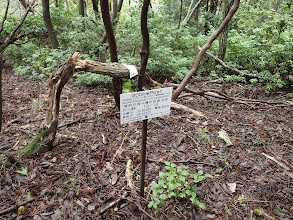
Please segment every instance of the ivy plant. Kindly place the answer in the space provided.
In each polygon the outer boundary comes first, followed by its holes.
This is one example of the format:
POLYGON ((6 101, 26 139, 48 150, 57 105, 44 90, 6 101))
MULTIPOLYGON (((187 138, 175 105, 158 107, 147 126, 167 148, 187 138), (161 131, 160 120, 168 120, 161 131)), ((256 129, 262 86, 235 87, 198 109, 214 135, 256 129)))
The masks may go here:
POLYGON ((148 207, 157 210, 158 206, 164 206, 166 200, 171 198, 178 199, 189 198, 193 205, 194 204, 205 210, 206 205, 197 200, 197 195, 199 192, 196 187, 197 183, 207 178, 213 178, 213 176, 209 174, 206 174, 201 170, 196 173, 191 174, 188 170, 189 166, 179 165, 181 166, 166 161, 165 164, 166 172, 159 172, 159 178, 158 182, 153 183, 151 187, 152 193, 152 200, 149 202, 148 207))

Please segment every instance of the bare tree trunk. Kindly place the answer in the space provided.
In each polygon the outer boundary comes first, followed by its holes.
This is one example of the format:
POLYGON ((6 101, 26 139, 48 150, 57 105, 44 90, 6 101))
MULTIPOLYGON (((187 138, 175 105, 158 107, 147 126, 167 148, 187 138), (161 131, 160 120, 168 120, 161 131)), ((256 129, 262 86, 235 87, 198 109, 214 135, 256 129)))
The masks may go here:
POLYGON ((59 45, 56 34, 55 34, 53 26, 51 21, 50 14, 49 4, 49 0, 42 0, 43 14, 43 19, 47 29, 49 37, 50 40, 53 48, 58 48, 59 46, 59 45))
POLYGON ((1 52, 0 55, 0 133, 2 129, 2 122, 3 118, 2 117, 2 100, 3 102, 2 95, 2 80, 3 64, 3 56, 1 52))
POLYGON ((210 0, 210 10, 209 11, 214 14, 216 14, 218 4, 218 0, 210 0))
MULTIPOLYGON (((141 14, 141 31, 143 40, 143 44, 140 52, 141 58, 141 66, 138 83, 138 90, 142 90, 143 85, 145 76, 146 68, 148 60, 150 43, 149 42, 149 34, 147 25, 148 11, 150 3, 150 0, 144 0, 143 3, 141 14)), ((144 198, 144 181, 145 174, 146 152, 147 130, 147 119, 143 121, 142 139, 141 152, 141 163, 140 184, 140 196, 144 198)))
MULTIPOLYGON (((118 13, 119 12, 120 12, 122 7, 123 1, 124 0, 120 0, 118 6, 117 10, 119 11, 116 13, 114 13, 113 12, 112 17, 113 22, 117 17, 118 13), (114 16, 115 15, 117 16, 114 16)), ((107 38, 106 31, 102 36, 98 43, 97 47, 98 47, 106 42, 107 38)))
POLYGON ((184 0, 181 0, 180 7, 179 17, 178 22, 178 28, 180 28, 180 25, 182 17, 183 1, 184 0))
POLYGON ((100 19, 99 18, 98 4, 98 0, 92 0, 93 9, 95 13, 96 20, 100 19))
POLYGON ((54 0, 55 6, 55 7, 59 7, 59 3, 58 0, 54 0))
POLYGON ((274 13, 276 13, 278 11, 280 3, 280 0, 275 0, 274 5, 274 13))
MULTIPOLYGON (((111 20, 109 9, 109 5, 108 0, 101 0, 100 4, 101 8, 102 16, 105 28, 110 51, 111 58, 111 62, 118 62, 118 59, 116 42, 114 34, 113 26, 111 20)), ((112 77, 112 83, 115 102, 117 107, 120 108, 120 95, 122 91, 123 82, 121 78, 116 78, 112 77)))
MULTIPOLYGON (((219 46, 218 55, 219 59, 224 60, 227 48, 227 43, 229 31, 229 22, 228 24, 224 29, 220 35, 219 38, 219 46)), ((222 19, 224 20, 229 12, 233 4, 233 1, 231 0, 226 0, 224 4, 223 12, 223 16, 222 19)))
POLYGON ((205 53, 209 48, 214 40, 218 37, 225 27, 229 22, 232 18, 234 14, 238 9, 239 8, 240 0, 234 0, 234 3, 225 19, 224 19, 222 23, 219 27, 208 40, 201 50, 199 52, 196 58, 195 62, 192 67, 192 68, 182 81, 178 87, 173 93, 172 99, 175 100, 181 93, 186 85, 197 71, 199 67, 201 61, 205 53))
POLYGON ((79 0, 79 15, 83 17, 85 16, 85 6, 84 8, 85 4, 84 0, 79 0))

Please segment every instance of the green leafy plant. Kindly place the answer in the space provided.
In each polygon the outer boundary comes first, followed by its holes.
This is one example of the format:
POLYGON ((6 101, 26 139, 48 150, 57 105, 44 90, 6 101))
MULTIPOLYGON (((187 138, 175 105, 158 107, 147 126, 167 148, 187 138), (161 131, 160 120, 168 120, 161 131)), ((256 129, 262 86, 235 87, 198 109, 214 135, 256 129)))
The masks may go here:
POLYGON ((172 198, 178 199, 185 198, 189 198, 193 204, 197 204, 200 208, 205 209, 206 205, 198 201, 196 197, 201 192, 197 189, 196 184, 201 181, 207 178, 213 178, 213 176, 209 174, 204 175, 202 169, 196 173, 191 174, 188 170, 188 166, 180 165, 176 165, 175 163, 165 162, 166 166, 165 167, 167 171, 159 173, 159 180, 157 183, 153 183, 151 188, 153 196, 153 200, 149 202, 148 207, 153 208, 157 210, 158 206, 162 206, 165 205, 165 200, 172 198))

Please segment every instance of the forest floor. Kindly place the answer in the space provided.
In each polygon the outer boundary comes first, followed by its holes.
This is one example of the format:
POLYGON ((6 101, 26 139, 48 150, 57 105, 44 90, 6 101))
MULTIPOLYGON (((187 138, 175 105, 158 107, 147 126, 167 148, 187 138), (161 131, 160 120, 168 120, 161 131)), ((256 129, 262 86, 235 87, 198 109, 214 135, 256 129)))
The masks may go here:
MULTIPOLYGON (((4 155, 0 155, 0 219, 143 219, 167 219, 293 219, 293 107, 288 105, 280 105, 253 103, 235 103, 217 99, 188 95, 175 101, 203 113, 207 118, 198 118, 182 111, 172 110, 170 115, 149 120, 148 127, 145 200, 139 197, 139 181, 141 134, 142 122, 120 125, 119 111, 113 110, 114 102, 107 89, 75 85, 72 78, 63 90, 60 115, 60 123, 79 121, 58 130, 55 148, 46 154, 18 158, 18 164, 11 164, 4 155), (158 208, 157 212, 147 206, 151 199, 150 187, 153 181, 158 181, 160 171, 166 172, 164 161, 188 166, 187 170, 191 173, 196 173, 201 170, 214 176, 197 183, 197 200, 207 205, 205 210, 193 205, 189 199, 168 199, 163 207, 158 208), (128 159, 132 160, 132 179, 135 187, 124 200, 123 194, 129 190, 125 173, 128 159), (219 136, 219 130, 225 130, 234 145, 228 146, 219 136), (101 214, 101 210, 111 202, 123 198, 121 201, 101 214), (278 163, 265 155, 273 157, 278 163), (258 211, 262 212, 260 216, 256 216, 258 211)), ((6 69, 3 76, 4 108, 4 121, 3 130, 0 136, 0 150, 14 152, 27 144, 40 127, 45 116, 48 87, 47 82, 37 82, 23 76, 15 76, 10 70, 6 69)), ((204 81, 194 81, 189 87, 197 90, 211 88, 217 89, 231 96, 249 99, 274 100, 293 100, 293 91, 281 91, 268 94, 261 86, 207 83, 204 81)))

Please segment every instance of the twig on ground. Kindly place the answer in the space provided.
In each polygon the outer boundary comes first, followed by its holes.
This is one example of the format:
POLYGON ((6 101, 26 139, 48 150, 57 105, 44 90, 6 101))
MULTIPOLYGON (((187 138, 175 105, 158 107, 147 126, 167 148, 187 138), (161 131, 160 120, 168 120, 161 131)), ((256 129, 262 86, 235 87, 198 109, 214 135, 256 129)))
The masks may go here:
POLYGON ((114 156, 113 157, 112 162, 111 160, 112 164, 114 160, 119 153, 122 153, 120 152, 125 140, 131 129, 129 129, 123 139, 122 142, 116 152, 114 156))
POLYGON ((4 210, 0 211, 0 215, 2 215, 10 212, 16 209, 21 206, 23 206, 37 199, 34 197, 32 198, 31 198, 19 204, 13 206, 4 210))
POLYGON ((190 108, 181 104, 175 103, 176 102, 171 102, 171 108, 178 110, 183 110, 183 111, 191 113, 193 116, 200 117, 206 117, 203 115, 204 114, 200 112, 190 108))
POLYGON ((132 190, 134 189, 132 178, 131 164, 132 160, 130 158, 127 162, 125 174, 127 182, 127 186, 132 190))
POLYGON ((286 170, 289 171, 290 169, 288 166, 274 158, 274 157, 268 155, 264 153, 260 153, 269 159, 273 161, 286 170))
POLYGON ((101 210, 99 214, 101 215, 102 214, 112 207, 117 204, 121 201, 127 198, 124 198, 127 196, 129 192, 127 191, 125 191, 122 196, 122 197, 117 199, 110 203, 101 210))
POLYGON ((152 216, 143 209, 135 200, 131 199, 128 197, 126 198, 125 199, 132 202, 145 214, 150 218, 154 220, 158 220, 152 216))

